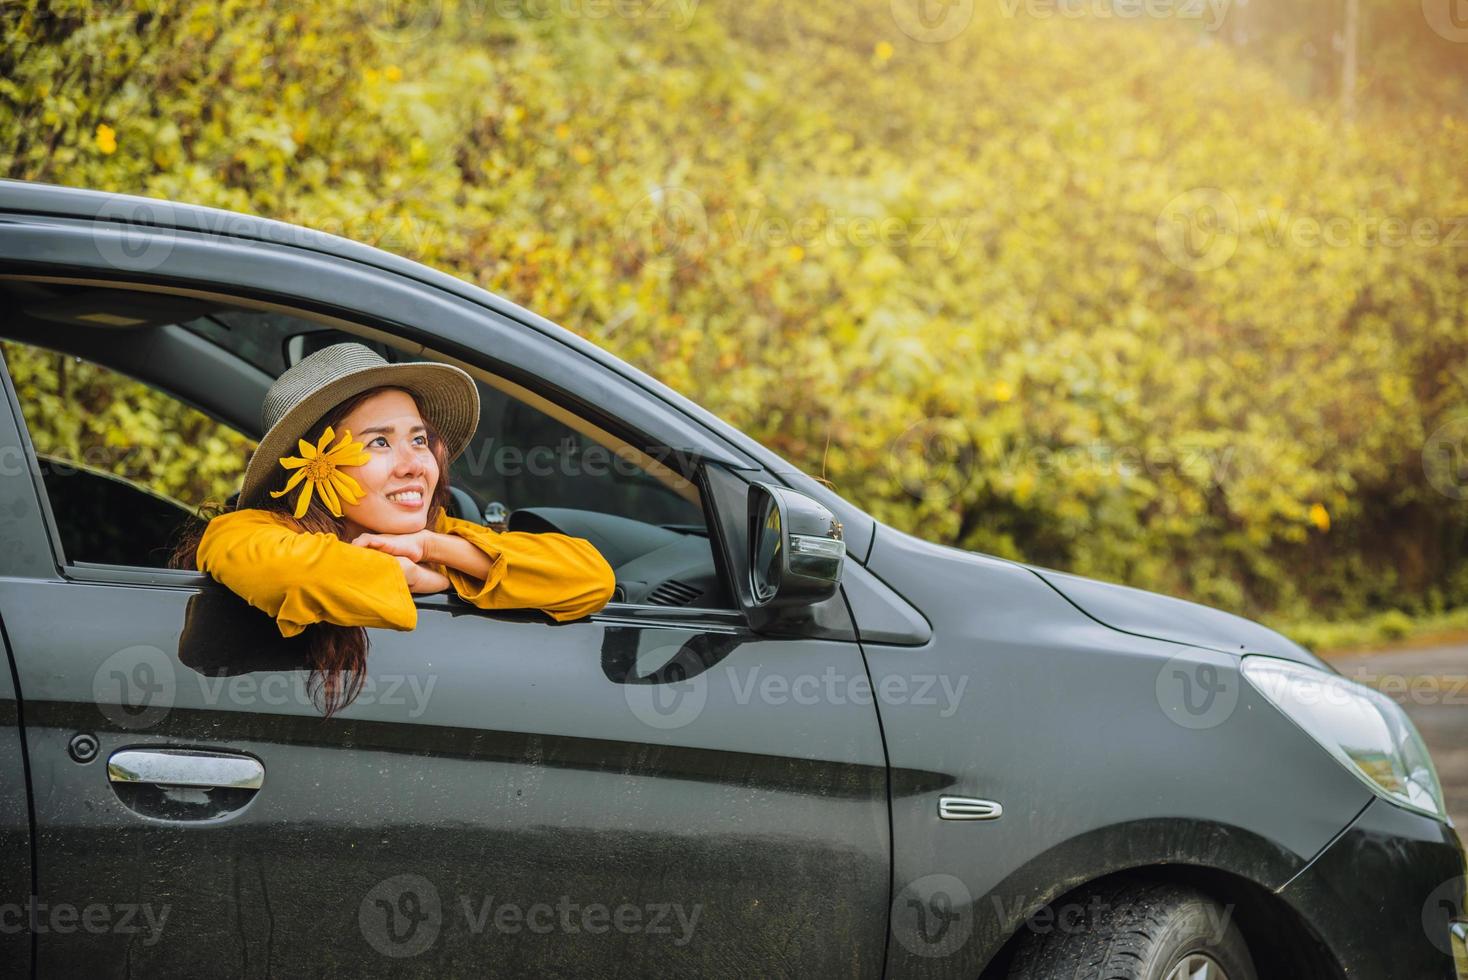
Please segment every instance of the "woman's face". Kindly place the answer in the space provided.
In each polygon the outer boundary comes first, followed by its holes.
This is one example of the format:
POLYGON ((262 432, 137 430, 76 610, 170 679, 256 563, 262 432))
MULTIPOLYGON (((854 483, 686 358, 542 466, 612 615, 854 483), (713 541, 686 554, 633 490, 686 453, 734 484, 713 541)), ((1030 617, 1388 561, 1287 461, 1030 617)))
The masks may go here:
POLYGON ((358 466, 343 466, 340 471, 353 477, 364 491, 358 504, 342 504, 347 541, 362 531, 377 533, 412 533, 426 528, 429 504, 439 479, 438 463, 430 447, 428 434, 413 396, 404 391, 392 388, 372 395, 353 408, 338 428, 350 431, 353 440, 362 443, 370 461, 358 466))

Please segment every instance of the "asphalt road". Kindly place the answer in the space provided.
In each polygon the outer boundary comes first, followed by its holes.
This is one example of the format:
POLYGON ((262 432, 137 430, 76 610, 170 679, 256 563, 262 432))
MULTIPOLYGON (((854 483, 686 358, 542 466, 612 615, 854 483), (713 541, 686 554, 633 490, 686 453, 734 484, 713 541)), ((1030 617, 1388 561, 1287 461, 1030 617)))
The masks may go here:
POLYGON ((1445 792, 1448 809, 1461 836, 1468 841, 1468 645, 1452 645, 1426 648, 1388 650, 1330 658, 1330 662, 1344 675, 1370 685, 1393 697, 1406 709, 1428 745, 1445 792))

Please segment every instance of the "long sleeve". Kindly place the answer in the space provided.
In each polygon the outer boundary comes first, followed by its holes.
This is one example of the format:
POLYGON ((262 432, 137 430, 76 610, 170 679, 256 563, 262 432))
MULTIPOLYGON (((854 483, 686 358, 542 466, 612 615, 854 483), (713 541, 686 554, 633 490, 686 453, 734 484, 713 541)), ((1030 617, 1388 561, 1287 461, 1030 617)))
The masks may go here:
POLYGON ((247 509, 227 513, 211 520, 197 549, 197 567, 275 619, 283 637, 298 635, 308 625, 322 621, 342 625, 412 630, 417 624, 417 610, 401 567, 394 556, 345 543, 332 534, 294 531, 262 510, 247 509))
POLYGON ((460 597, 481 609, 533 608, 543 610, 559 622, 577 619, 600 610, 611 598, 616 584, 613 570, 598 550, 587 539, 556 533, 498 532, 478 524, 444 515, 435 527, 436 531, 464 538, 491 557, 492 565, 489 575, 482 581, 451 567, 444 571, 460 597))

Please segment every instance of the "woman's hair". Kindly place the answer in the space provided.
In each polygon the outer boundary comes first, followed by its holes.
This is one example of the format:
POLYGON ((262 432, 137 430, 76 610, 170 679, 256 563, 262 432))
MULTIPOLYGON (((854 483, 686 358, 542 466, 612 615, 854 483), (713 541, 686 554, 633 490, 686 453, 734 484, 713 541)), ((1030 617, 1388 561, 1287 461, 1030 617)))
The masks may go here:
MULTIPOLYGON (((359 694, 364 682, 368 645, 366 629, 322 622, 307 626, 301 635, 306 643, 306 658, 311 671, 307 686, 309 696, 327 718, 351 704, 359 694)), ((300 532, 321 532, 342 536, 344 521, 332 515, 316 494, 302 518, 294 518, 295 494, 272 498, 267 491, 281 491, 291 472, 282 469, 256 491, 252 500, 240 500, 238 506, 270 511, 284 525, 300 532)), ((199 509, 198 519, 189 522, 169 560, 169 567, 197 570, 197 550, 209 520, 226 510, 221 504, 207 504, 199 509)), ((427 509, 430 528, 441 510, 446 512, 450 498, 447 451, 439 432, 425 419, 431 449, 438 463, 439 476, 427 509)), ((311 427, 304 438, 314 445, 327 427, 340 431, 341 422, 364 400, 383 391, 398 390, 390 386, 380 386, 363 392, 338 404, 311 427)))

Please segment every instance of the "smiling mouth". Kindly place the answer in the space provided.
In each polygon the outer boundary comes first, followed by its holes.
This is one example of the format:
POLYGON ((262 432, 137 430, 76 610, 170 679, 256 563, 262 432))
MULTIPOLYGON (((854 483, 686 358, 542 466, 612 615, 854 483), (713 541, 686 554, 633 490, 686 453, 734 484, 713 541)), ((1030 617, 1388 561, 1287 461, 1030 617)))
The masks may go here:
POLYGON ((392 502, 403 506, 414 507, 420 506, 423 502, 423 494, 421 490, 416 488, 397 491, 386 495, 387 499, 392 502))

